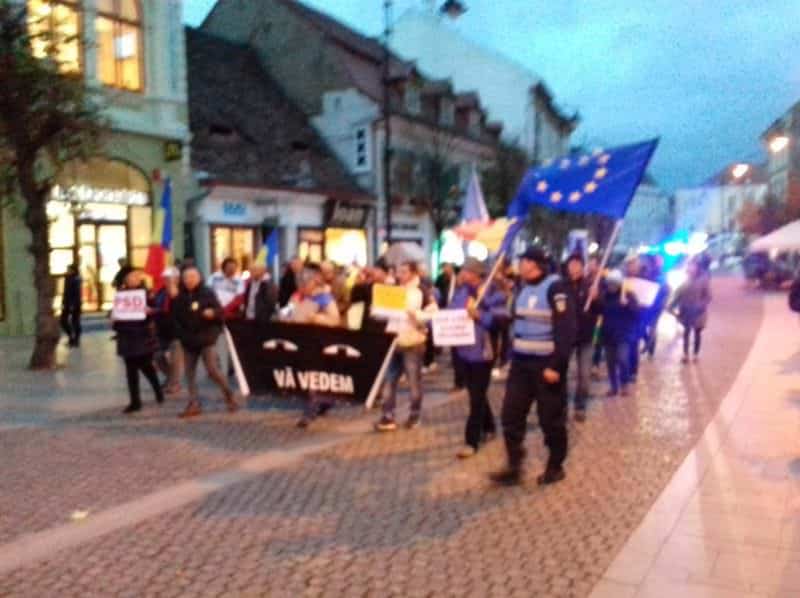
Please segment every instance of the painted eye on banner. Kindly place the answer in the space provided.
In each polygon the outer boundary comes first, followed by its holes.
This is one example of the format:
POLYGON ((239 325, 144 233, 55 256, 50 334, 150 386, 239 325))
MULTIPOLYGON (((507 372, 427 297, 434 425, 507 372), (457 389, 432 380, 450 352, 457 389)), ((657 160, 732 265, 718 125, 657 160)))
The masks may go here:
POLYGON ((266 350, 282 350, 288 352, 295 352, 299 351, 299 347, 291 341, 283 339, 271 339, 264 342, 262 347, 266 350))
POLYGON ((335 345, 329 345, 323 349, 323 354, 330 356, 343 355, 347 357, 356 359, 361 357, 361 353, 353 347, 348 345, 337 344, 335 345))

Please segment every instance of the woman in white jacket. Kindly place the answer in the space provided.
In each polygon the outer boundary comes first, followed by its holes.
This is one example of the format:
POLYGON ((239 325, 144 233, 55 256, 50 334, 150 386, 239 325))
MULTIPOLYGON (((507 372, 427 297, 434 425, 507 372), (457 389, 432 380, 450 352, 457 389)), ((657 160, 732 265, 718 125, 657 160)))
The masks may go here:
POLYGON ((397 334, 397 343, 396 350, 387 372, 383 388, 383 416, 375 425, 376 431, 385 432, 396 430, 395 413, 397 388, 400 377, 404 372, 409 385, 410 403, 410 415, 405 425, 409 430, 419 426, 421 419, 421 410, 423 397, 421 377, 422 365, 428 331, 427 322, 430 318, 430 313, 438 309, 434 300, 427 305, 424 304, 424 295, 420 287, 417 264, 411 262, 400 265, 397 270, 397 282, 406 289, 406 317, 391 320, 387 330, 397 334))

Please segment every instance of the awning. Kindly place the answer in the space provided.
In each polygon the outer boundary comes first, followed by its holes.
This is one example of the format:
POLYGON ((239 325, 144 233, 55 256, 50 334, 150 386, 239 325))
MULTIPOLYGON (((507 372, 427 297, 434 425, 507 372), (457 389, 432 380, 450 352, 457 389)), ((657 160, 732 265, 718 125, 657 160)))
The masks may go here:
POLYGON ((782 251, 800 251, 800 219, 782 227, 754 241, 750 245, 750 252, 765 252, 773 250, 782 251))

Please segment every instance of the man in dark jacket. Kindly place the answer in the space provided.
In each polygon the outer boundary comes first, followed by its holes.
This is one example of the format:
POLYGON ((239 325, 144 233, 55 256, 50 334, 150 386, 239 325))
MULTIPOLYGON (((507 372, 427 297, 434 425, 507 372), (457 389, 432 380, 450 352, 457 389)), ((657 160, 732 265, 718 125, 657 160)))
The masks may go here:
POLYGON ((509 466, 491 476, 497 484, 511 485, 520 483, 525 452, 523 445, 527 426, 527 418, 533 402, 536 402, 539 421, 549 453, 546 469, 537 479, 538 485, 553 484, 564 479, 563 463, 567 456, 568 442, 566 422, 567 416, 566 382, 569 359, 575 343, 576 319, 573 300, 559 276, 549 275, 549 259, 544 251, 532 246, 522 254, 519 267, 521 283, 513 302, 512 345, 512 359, 501 416, 509 466))
POLYGON ((581 254, 572 254, 566 262, 567 288, 572 295, 577 317, 577 331, 575 347, 575 355, 577 367, 577 379, 574 400, 575 417, 576 421, 583 422, 586 418, 586 407, 590 392, 590 380, 593 352, 593 337, 599 313, 598 303, 594 300, 590 302, 587 311, 586 307, 593 289, 593 281, 585 275, 584 261, 581 254))
POLYGON ((62 299, 62 307, 60 319, 60 323, 63 330, 68 337, 69 346, 76 347, 80 346, 81 326, 82 298, 81 293, 82 282, 77 265, 73 264, 68 267, 64 282, 64 287, 62 299))
POLYGON ((280 279, 279 286, 279 294, 278 298, 280 308, 285 307, 289 302, 291 298, 298 289, 298 284, 297 279, 303 269, 303 262, 299 257, 294 256, 287 265, 283 274, 280 279))
POLYGON ((444 309, 453 299, 456 287, 456 274, 453 264, 445 262, 441 267, 441 272, 434 283, 437 291, 437 298, 440 309, 444 309))
POLYGON ((226 318, 235 318, 242 317, 246 320, 261 324, 268 323, 276 313, 278 298, 278 291, 264 265, 256 264, 250 267, 250 275, 245 284, 244 292, 235 298, 224 310, 226 318))
POLYGON ((198 362, 201 358, 209 376, 221 390, 229 411, 234 413, 239 407, 234 398, 233 392, 219 369, 219 360, 215 345, 222 331, 223 311, 213 291, 202 284, 201 274, 196 267, 188 267, 182 274, 183 287, 173 305, 175 332, 183 347, 187 385, 189 394, 189 402, 180 417, 187 418, 202 414, 202 408, 197 389, 196 373, 198 362))

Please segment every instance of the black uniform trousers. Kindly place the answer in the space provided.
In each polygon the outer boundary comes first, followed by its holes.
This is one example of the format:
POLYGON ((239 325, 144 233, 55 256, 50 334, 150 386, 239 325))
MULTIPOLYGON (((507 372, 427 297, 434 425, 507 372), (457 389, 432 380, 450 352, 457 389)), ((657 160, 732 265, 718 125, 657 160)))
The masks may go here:
POLYGON ((559 469, 566 458, 568 445, 567 434, 567 397, 566 372, 561 370, 561 380, 555 384, 547 384, 543 378, 543 371, 548 367, 549 357, 520 358, 516 355, 512 358, 501 417, 510 469, 517 469, 521 467, 525 452, 523 446, 527 425, 527 418, 534 401, 536 401, 537 413, 545 444, 549 450, 548 469, 559 469))

